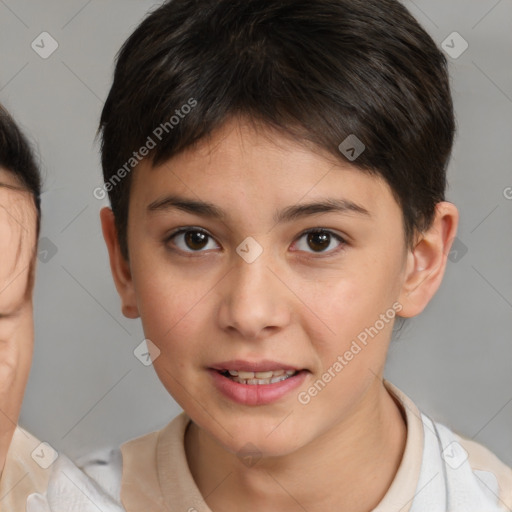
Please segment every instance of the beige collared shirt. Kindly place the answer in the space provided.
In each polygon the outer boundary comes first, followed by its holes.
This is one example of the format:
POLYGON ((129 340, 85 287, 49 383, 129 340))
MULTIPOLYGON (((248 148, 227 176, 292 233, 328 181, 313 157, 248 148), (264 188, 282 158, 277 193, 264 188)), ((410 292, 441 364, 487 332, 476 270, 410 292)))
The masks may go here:
MULTIPOLYGON (((120 450, 109 450, 102 459, 96 454, 90 461, 82 460, 82 471, 61 455, 52 467, 51 473, 35 463, 32 454, 40 442, 20 428, 16 430, 0 485, 0 511, 5 512, 95 512, 98 508, 104 512, 121 512, 121 502, 127 512, 212 512, 201 495, 188 467, 184 444, 185 433, 191 419, 183 412, 164 428, 123 444, 120 450)), ((461 437, 422 414, 408 397, 390 383, 384 383, 402 410, 407 424, 407 438, 403 457, 396 475, 387 493, 373 512, 496 512, 512 510, 512 471, 485 447, 461 437)))
MULTIPOLYGON (((386 386, 404 412, 407 425, 407 438, 404 454, 396 476, 385 496, 373 512, 442 512, 470 512, 470 508, 459 508, 461 500, 472 500, 473 506, 477 506, 481 498, 482 508, 478 512, 512 509, 512 471, 487 449, 476 443, 462 438, 425 417, 408 397, 390 383, 385 381, 386 386), (439 434, 446 445, 439 448, 437 433, 442 429, 444 434, 439 434)), ((182 413, 163 429, 126 443, 122 446, 123 470, 121 493, 122 503, 128 512, 148 511, 155 512, 181 511, 186 512, 212 512, 199 492, 188 467, 184 445, 184 435, 191 418, 182 413)))

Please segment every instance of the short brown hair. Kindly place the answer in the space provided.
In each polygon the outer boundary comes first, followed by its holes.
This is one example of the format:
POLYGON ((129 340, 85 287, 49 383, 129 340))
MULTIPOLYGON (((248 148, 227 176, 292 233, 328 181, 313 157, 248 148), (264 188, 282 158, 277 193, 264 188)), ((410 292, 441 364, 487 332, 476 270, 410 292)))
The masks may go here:
POLYGON ((288 133, 298 140, 310 141, 344 161, 338 146, 352 133, 366 148, 352 164, 362 171, 382 176, 389 185, 402 210, 406 245, 411 246, 415 232, 428 229, 434 217, 436 204, 444 199, 447 166, 453 142, 455 125, 446 59, 432 39, 402 4, 393 0, 174 0, 166 2, 147 16, 125 43, 118 54, 113 84, 102 112, 100 124, 103 175, 113 210, 122 251, 129 258, 126 236, 131 176, 126 164, 159 125, 168 127, 146 157, 155 166, 210 134, 232 116, 242 114, 288 133), (174 125, 170 119, 193 98, 197 104, 174 125))

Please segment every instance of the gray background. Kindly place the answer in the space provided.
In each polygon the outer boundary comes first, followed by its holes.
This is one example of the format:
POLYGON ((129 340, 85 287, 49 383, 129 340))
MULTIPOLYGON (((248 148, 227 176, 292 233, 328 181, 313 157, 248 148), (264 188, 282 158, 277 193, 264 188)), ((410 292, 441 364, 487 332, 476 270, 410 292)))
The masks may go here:
MULTIPOLYGON (((34 361, 20 423, 42 439, 73 457, 98 447, 117 444, 164 425, 181 410, 158 382, 151 367, 144 367, 132 354, 144 337, 139 321, 126 320, 121 314, 100 229, 98 211, 105 203, 95 199, 91 191, 101 184, 98 150, 94 137, 102 105, 111 83, 114 55, 147 11, 158 3, 147 0, 45 0, 0 0, 0 99, 37 143, 44 171, 42 246, 35 295, 36 339, 34 361), (50 58, 42 59, 30 45, 45 30, 60 44, 50 58)), ((456 253, 452 253, 442 287, 423 314, 409 322, 391 348, 386 377, 408 394, 427 413, 461 433, 485 444, 512 466, 512 202, 503 191, 512 186, 512 35, 512 0, 420 0, 405 3, 439 45, 455 30, 470 44, 468 50, 456 59, 449 57, 459 131, 449 171, 448 199, 456 204, 461 214, 456 253)))

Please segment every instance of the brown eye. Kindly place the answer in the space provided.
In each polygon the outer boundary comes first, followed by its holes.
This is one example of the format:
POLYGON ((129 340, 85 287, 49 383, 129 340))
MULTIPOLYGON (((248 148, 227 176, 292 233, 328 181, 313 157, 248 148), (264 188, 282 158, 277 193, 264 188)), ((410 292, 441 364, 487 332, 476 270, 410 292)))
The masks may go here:
POLYGON ((313 253, 328 253, 337 252, 336 243, 333 247, 333 241, 338 241, 338 249, 345 244, 345 240, 340 236, 330 231, 316 228, 305 232, 300 236, 296 245, 298 246, 298 250, 313 253), (332 250, 327 250, 330 246, 332 250), (301 242, 304 238, 305 243, 301 242))
POLYGON ((307 242, 312 249, 319 252, 325 250, 329 246, 330 242, 330 234, 323 232, 318 232, 316 233, 309 233, 307 236, 307 242))
POLYGON ((202 232, 196 231, 187 231, 184 236, 184 240, 187 246, 191 249, 195 250, 199 250, 203 248, 206 244, 208 236, 202 232))
MULTIPOLYGON (((196 252, 204 252, 203 249, 208 248, 208 245, 213 239, 207 232, 201 229, 183 228, 169 236, 165 241, 166 244, 170 242, 183 252, 191 253, 196 252)), ((216 245, 215 243, 213 249, 216 245)))

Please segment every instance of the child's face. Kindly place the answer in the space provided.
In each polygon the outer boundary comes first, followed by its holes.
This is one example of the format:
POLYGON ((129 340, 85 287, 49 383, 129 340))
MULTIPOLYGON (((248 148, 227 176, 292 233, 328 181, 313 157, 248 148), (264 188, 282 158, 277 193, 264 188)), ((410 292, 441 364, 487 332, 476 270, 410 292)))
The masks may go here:
MULTIPOLYGON (((209 144, 205 141, 151 170, 144 161, 133 176, 128 219, 128 239, 130 263, 116 279, 126 316, 142 318, 145 336, 161 350, 153 364, 160 380, 193 421, 234 453, 250 442, 265 454, 286 454, 312 441, 361 409, 372 409, 383 368, 395 316, 404 301, 403 286, 410 260, 405 247, 401 210, 383 179, 365 174, 346 163, 331 161, 276 133, 267 132, 269 138, 233 121, 225 125, 209 144), (302 371, 295 377, 278 384, 269 384, 260 396, 257 387, 234 383, 211 368, 238 369, 244 364, 227 362, 241 359, 249 364, 264 361, 261 371, 292 367, 302 371), (344 200, 354 202, 369 213, 352 211, 317 213, 313 209, 278 223, 273 217, 307 203, 344 200), (222 220, 173 208, 164 202, 171 195, 190 201, 206 202, 225 212, 222 220), (301 234, 309 228, 320 228, 331 233, 310 236, 301 234), (318 379, 327 381, 318 393, 308 391, 318 379), (169 239, 171 232, 185 227, 191 231, 169 239), (256 258, 247 262, 236 251, 240 245, 240 254, 256 258), (195 231, 199 228, 208 232, 208 238, 195 231), (335 235, 342 237, 346 242, 340 244, 335 235), (263 250, 258 256, 254 244, 263 250), (255 241, 243 244, 248 236, 255 241)), ((107 214, 102 213, 105 230, 107 214)))

